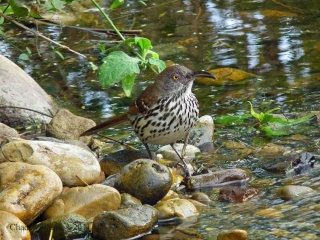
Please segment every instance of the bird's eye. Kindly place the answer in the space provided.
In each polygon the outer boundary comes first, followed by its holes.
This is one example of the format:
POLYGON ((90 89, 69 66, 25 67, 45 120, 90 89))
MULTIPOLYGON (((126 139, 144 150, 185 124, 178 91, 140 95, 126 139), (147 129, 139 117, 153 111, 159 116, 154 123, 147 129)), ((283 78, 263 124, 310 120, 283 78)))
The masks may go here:
POLYGON ((178 80, 180 78, 176 75, 173 75, 173 80, 178 80))

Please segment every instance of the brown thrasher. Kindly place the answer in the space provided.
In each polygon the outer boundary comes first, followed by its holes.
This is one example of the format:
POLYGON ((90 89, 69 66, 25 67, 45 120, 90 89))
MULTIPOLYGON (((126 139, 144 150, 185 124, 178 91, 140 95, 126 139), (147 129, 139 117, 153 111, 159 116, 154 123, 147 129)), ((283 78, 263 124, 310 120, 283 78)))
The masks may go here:
POLYGON ((192 71, 184 66, 174 65, 167 68, 157 76, 153 84, 147 87, 136 100, 132 102, 127 113, 113 117, 81 134, 81 136, 92 134, 119 124, 129 120, 136 134, 145 146, 150 157, 152 160, 152 155, 147 144, 162 145, 170 144, 184 165, 187 176, 191 176, 186 163, 176 150, 173 144, 177 141, 183 139, 187 140, 188 134, 190 130, 196 123, 199 115, 198 102, 192 91, 193 80, 197 77, 216 78, 211 73, 204 71, 192 71))

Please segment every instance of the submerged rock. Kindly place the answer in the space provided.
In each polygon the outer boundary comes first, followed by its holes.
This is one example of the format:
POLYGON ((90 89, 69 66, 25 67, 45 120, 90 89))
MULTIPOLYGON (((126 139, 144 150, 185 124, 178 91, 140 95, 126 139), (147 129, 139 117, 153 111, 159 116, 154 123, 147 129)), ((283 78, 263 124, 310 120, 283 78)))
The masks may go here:
POLYGON ((70 213, 75 213, 80 215, 84 217, 89 221, 93 220, 95 217, 105 211, 115 210, 119 208, 121 201, 120 193, 115 189, 111 187, 99 184, 95 184, 90 186, 82 187, 76 187, 67 189, 57 198, 55 200, 51 206, 44 212, 43 217, 46 219, 70 213))
POLYGON ((235 229, 233 230, 224 230, 219 233, 217 237, 217 240, 247 240, 247 232, 244 230, 239 229, 235 229))
POLYGON ((36 120, 47 124, 51 119, 50 116, 58 110, 57 106, 47 93, 24 71, 18 66, 5 57, 0 54, 0 105, 14 107, 16 108, 0 108, 0 122, 12 126, 31 124, 33 125, 36 120), (30 109, 32 110, 21 109, 26 108, 30 109), (39 114, 38 112, 43 113, 43 114, 39 114), (44 114, 48 115, 49 116, 42 115, 44 114))
POLYGON ((305 194, 313 192, 313 189, 305 186, 289 185, 288 185, 278 189, 276 192, 277 196, 281 198, 282 199, 287 201, 297 197, 305 195, 305 194))
POLYGON ((78 238, 83 237, 87 234, 89 230, 87 222, 85 218, 80 215, 76 214, 67 214, 62 216, 54 217, 36 224, 31 229, 33 239, 41 239, 45 240, 50 239, 50 233, 52 228, 52 239, 57 240, 65 240, 78 238))
POLYGON ((62 183, 57 174, 47 167, 39 165, 31 165, 26 163, 14 162, 0 163, 0 209, 11 213, 18 217, 27 225, 28 225, 44 211, 62 191, 62 183))
POLYGON ((117 176, 115 180, 115 188, 122 192, 128 193, 137 198, 144 204, 150 204, 152 205, 156 203, 164 197, 170 189, 172 182, 172 176, 170 171, 167 167, 152 160, 146 159, 139 159, 125 166, 117 176))
MULTIPOLYGON (((168 159, 180 162, 180 159, 176 153, 170 145, 166 145, 158 149, 157 153, 161 154, 162 155, 164 159, 168 159)), ((193 160, 196 156, 197 153, 200 153, 200 149, 192 145, 187 144, 184 157, 184 160, 189 161, 193 160)), ((174 146, 178 153, 181 154, 184 144, 180 143, 176 143, 174 146)))
POLYGON ((31 236, 27 226, 16 216, 8 212, 0 210, 0 239, 7 240, 14 240, 18 239, 25 240, 30 240, 31 236))
POLYGON ((121 239, 126 239, 145 234, 152 230, 158 221, 158 215, 157 210, 152 207, 147 205, 140 206, 122 209, 115 211, 108 211, 101 214, 94 219, 92 228, 92 232, 94 237, 100 239, 112 239, 116 240, 121 239))
POLYGON ((16 140, 6 144, 1 148, 3 157, 0 156, 0 162, 4 162, 8 161, 13 162, 24 162, 35 165, 43 165, 48 167, 58 174, 65 186, 82 186, 94 183, 98 180, 101 171, 99 163, 95 156, 90 152, 80 147, 69 144, 45 141, 16 140))
POLYGON ((170 219, 176 217, 183 219, 189 217, 196 216, 200 215, 197 209, 194 205, 193 203, 186 199, 181 199, 175 198, 177 199, 170 199, 166 201, 162 201, 155 205, 155 208, 158 210, 159 214, 159 219, 163 220, 168 219, 170 219))
POLYGON ((220 189, 219 196, 219 201, 232 202, 243 202, 247 201, 251 198, 257 195, 258 191, 258 190, 251 187, 247 187, 243 186, 244 187, 234 186, 225 186, 220 189))

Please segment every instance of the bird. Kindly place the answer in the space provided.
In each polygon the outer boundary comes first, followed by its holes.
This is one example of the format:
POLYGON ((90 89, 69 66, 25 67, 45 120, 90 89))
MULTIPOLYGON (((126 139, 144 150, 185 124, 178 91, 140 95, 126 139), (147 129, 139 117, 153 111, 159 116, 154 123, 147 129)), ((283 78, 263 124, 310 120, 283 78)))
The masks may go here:
POLYGON ((154 82, 145 89, 130 105, 127 112, 110 118, 98 125, 82 133, 80 136, 88 136, 121 123, 129 121, 134 131, 145 147, 151 160, 152 156, 148 144, 157 145, 170 145, 183 163, 186 176, 191 176, 188 167, 182 156, 178 153, 173 144, 180 140, 187 140, 190 131, 195 125, 199 116, 199 108, 197 99, 192 92, 192 88, 194 80, 199 77, 211 78, 216 79, 216 77, 210 73, 202 70, 198 71, 193 71, 188 68, 181 65, 173 65, 163 70, 156 78, 154 82))

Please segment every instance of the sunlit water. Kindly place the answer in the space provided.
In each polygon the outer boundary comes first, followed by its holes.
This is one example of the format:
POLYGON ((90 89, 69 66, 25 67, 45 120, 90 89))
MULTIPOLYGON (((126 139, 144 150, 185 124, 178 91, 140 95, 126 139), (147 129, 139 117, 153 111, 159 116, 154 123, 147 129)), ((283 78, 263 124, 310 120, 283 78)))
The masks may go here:
MULTIPOLYGON (((223 115, 233 115, 249 113, 248 101, 252 102, 257 111, 264 111, 280 106, 282 113, 288 113, 315 110, 320 111, 320 31, 320 1, 243 1, 239 0, 213 1, 175 1, 147 2, 147 8, 133 0, 125 3, 131 5, 114 11, 111 16, 119 27, 125 29, 143 29, 142 36, 151 38, 155 49, 164 60, 169 60, 186 66, 192 69, 212 69, 224 67, 232 67, 256 74, 258 77, 245 82, 214 86, 195 84, 194 91, 199 100, 201 115, 207 114, 216 118, 223 115)), ((216 154, 204 157, 197 162, 209 167, 222 168, 240 167, 248 170, 250 177, 248 184, 259 190, 259 195, 245 203, 223 203, 215 200, 216 192, 212 189, 203 189, 214 200, 196 220, 184 222, 178 226, 159 226, 157 231, 163 239, 169 239, 175 236, 179 231, 192 230, 200 234, 206 239, 214 239, 221 230, 239 228, 248 231, 250 239, 320 239, 320 198, 319 169, 308 175, 288 179, 282 174, 273 174, 260 170, 264 156, 238 154, 237 149, 226 149, 223 144, 226 141, 241 141, 251 147, 260 147, 271 142, 296 150, 307 151, 318 154, 318 140, 320 136, 317 126, 303 133, 304 141, 292 141, 289 137, 269 138, 254 129, 252 121, 244 125, 226 126, 217 125, 215 138, 216 154), (313 188, 315 192, 307 196, 287 202, 282 201, 275 194, 276 188, 288 184, 304 185, 313 188), (257 212, 263 209, 274 211, 275 215, 261 216, 257 212), (252 127, 249 132, 247 124, 252 127)), ((90 68, 86 60, 60 49, 67 60, 60 60, 47 43, 40 42, 39 48, 43 53, 39 58, 35 48, 34 36, 21 32, 23 39, 16 37, 21 30, 17 28, 7 34, 10 43, 1 40, 0 53, 16 62, 38 81, 41 86, 61 104, 79 115, 90 117, 98 122, 125 110, 132 100, 124 97, 118 85, 105 90, 99 87, 96 75, 90 68), (12 46, 18 42, 22 43, 21 51, 28 46, 32 51, 32 62, 17 60, 20 52, 12 46)), ((40 26, 40 31, 55 40, 59 41, 88 56, 89 60, 99 65, 102 56, 96 45, 106 41, 106 35, 93 33, 71 28, 62 28, 55 26, 40 26)), ((106 27, 93 9, 89 10, 77 19, 80 26, 98 28, 106 27)), ((132 97, 138 95, 149 83, 154 76, 151 72, 145 72, 139 75, 132 97)), ((130 129, 128 125, 120 130, 116 129, 107 132, 112 135, 122 135, 130 129)), ((131 143, 135 139, 133 135, 126 140, 131 143)), ((109 36, 107 40, 117 40, 109 36)))

